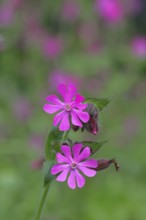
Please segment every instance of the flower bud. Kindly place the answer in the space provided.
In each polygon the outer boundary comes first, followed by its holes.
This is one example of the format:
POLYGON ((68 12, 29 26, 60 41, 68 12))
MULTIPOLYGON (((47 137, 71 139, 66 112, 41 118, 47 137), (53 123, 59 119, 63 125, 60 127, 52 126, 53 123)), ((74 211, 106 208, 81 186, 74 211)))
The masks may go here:
MULTIPOLYGON (((87 108, 86 109, 86 113, 87 111, 90 117, 89 121, 87 123, 83 123, 82 131, 84 131, 85 128, 89 133, 95 134, 93 135, 97 135, 99 129, 98 126, 98 111, 96 107, 95 108, 93 104, 88 104, 87 108)), ((73 125, 72 127, 74 131, 77 131, 79 128, 80 127, 76 126, 73 125)))
POLYGON ((112 164, 114 164, 116 171, 118 172, 120 168, 118 164, 115 159, 115 158, 110 160, 104 159, 102 159, 98 160, 98 164, 97 171, 99 171, 103 170, 107 168, 112 164))
POLYGON ((84 128, 89 132, 95 135, 97 134, 99 129, 98 128, 98 122, 97 124, 98 118, 98 112, 97 108, 95 108, 93 104, 88 104, 87 111, 89 113, 90 117, 89 121, 87 122, 89 123, 84 124, 84 128))

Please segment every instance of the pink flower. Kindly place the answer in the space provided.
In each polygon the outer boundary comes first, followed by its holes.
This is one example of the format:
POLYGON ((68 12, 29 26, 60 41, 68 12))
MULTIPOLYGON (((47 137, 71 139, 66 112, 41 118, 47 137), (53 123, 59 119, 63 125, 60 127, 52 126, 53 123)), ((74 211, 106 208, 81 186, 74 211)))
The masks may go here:
POLYGON ((14 9, 10 3, 9 2, 1 6, 0 13, 0 25, 5 26, 9 25, 13 21, 14 15, 14 9))
POLYGON ((70 82, 74 83, 78 88, 79 85, 81 80, 79 76, 74 75, 63 71, 58 69, 59 70, 55 70, 50 73, 52 74, 49 74, 49 84, 52 90, 56 89, 59 84, 69 84, 70 82))
POLYGON ((69 146, 65 145, 62 145, 61 148, 62 153, 57 153, 56 155, 56 159, 58 163, 54 165, 53 166, 51 169, 51 174, 54 175, 58 175, 56 179, 56 180, 60 182, 64 182, 67 178, 68 176, 68 185, 71 189, 75 189, 77 187, 82 188, 85 184, 85 179, 83 175, 82 174, 86 175, 84 176, 92 177, 96 175, 96 170, 95 170, 98 166, 98 161, 93 159, 87 159, 90 157, 91 153, 90 148, 88 147, 82 148, 82 144, 75 144, 72 148, 72 150, 69 146))
POLYGON ((89 120, 89 113, 82 111, 86 109, 87 105, 82 103, 84 101, 84 97, 78 94, 77 93, 75 85, 70 83, 68 86, 61 84, 58 87, 58 91, 63 98, 64 100, 64 102, 59 99, 56 95, 51 95, 46 98, 46 100, 51 104, 45 104, 43 108, 46 113, 51 114, 55 113, 59 111, 54 118, 54 126, 57 126, 59 123, 59 128, 61 131, 65 131, 70 129, 70 122, 71 120, 72 124, 77 126, 82 127, 82 122, 87 123, 89 120))
POLYGON ((12 110, 14 115, 17 120, 21 122, 25 122, 30 118, 32 114, 33 108, 30 103, 29 100, 28 100, 24 97, 20 97, 19 99, 14 102, 13 101, 12 110))
POLYGON ((146 57, 146 37, 138 36, 140 37, 135 37, 137 38, 133 39, 132 44, 132 50, 133 54, 140 58, 142 58, 146 57))
POLYGON ((101 16, 106 20, 110 22, 117 22, 121 20, 123 16, 123 9, 119 1, 120 0, 96 0, 95 6, 97 10, 98 11, 99 11, 101 16))
POLYGON ((68 0, 66 1, 65 2, 62 9, 62 15, 66 21, 72 22, 78 19, 80 12, 80 8, 78 4, 77 3, 77 2, 69 0, 68 2, 68 0))
POLYGON ((44 53, 46 56, 47 57, 52 58, 50 59, 54 59, 56 58, 60 55, 63 50, 64 47, 62 39, 58 38, 60 37, 54 37, 50 36, 45 39, 43 47, 44 53))

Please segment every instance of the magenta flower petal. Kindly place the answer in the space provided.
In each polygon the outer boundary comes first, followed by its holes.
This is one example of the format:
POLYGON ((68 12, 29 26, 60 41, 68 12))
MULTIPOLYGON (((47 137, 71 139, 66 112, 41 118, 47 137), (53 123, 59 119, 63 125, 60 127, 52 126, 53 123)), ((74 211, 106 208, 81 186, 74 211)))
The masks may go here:
POLYGON ((59 152, 59 153, 56 154, 56 159, 58 163, 70 163, 70 160, 59 152))
POLYGON ((43 108, 44 111, 50 114, 52 114, 62 109, 62 107, 57 105, 47 104, 45 104, 43 108))
POLYGON ((80 152, 82 148, 82 144, 75 144, 72 148, 73 153, 74 157, 73 157, 75 161, 78 161, 78 158, 80 154, 80 152))
POLYGON ((70 169, 69 167, 64 170, 57 176, 56 180, 60 182, 64 182, 66 179, 70 169))
POLYGON ((47 97, 46 100, 51 103, 55 105, 64 105, 64 103, 55 95, 51 95, 47 97))
POLYGON ((70 129, 69 115, 68 112, 65 112, 60 124, 59 128, 61 131, 65 131, 70 129))
POLYGON ((88 113, 87 112, 83 112, 76 109, 74 109, 72 110, 76 113, 80 120, 84 122, 85 123, 87 123, 89 121, 90 117, 88 113))
POLYGON ((83 174, 89 177, 92 177, 96 175, 96 171, 85 167, 79 166, 79 170, 82 171, 83 174))
POLYGON ((82 127, 82 123, 81 122, 77 116, 75 112, 72 111, 71 114, 71 120, 73 125, 77 126, 82 127))
POLYGON ((85 147, 80 154, 78 158, 78 162, 82 161, 88 158, 89 157, 91 152, 89 147, 85 147))
POLYGON ((77 94, 75 100, 75 102, 79 104, 80 103, 84 101, 86 99, 84 97, 79 94, 77 94))
POLYGON ((61 148, 61 150, 66 157, 70 160, 70 163, 73 159, 71 153, 71 148, 67 145, 62 145, 61 148))
POLYGON ((64 109, 63 111, 59 112, 55 117, 54 116, 53 123, 55 127, 58 123, 59 124, 63 117, 65 113, 64 109))
POLYGON ((59 112, 54 118, 54 126, 57 126, 59 123, 59 130, 64 131, 69 130, 70 128, 70 123, 72 122, 73 125, 81 127, 83 126, 83 122, 85 123, 89 121, 90 116, 89 115, 86 111, 87 104, 81 103, 84 101, 84 97, 78 94, 76 94, 76 86, 73 84, 71 83, 67 86, 61 83, 58 87, 58 92, 60 93, 64 100, 63 102, 55 95, 51 95, 47 97, 47 101, 50 103, 45 105, 44 106, 43 110, 49 114, 52 114, 59 111, 59 112))
POLYGON ((59 173, 68 167, 70 166, 67 164, 56 164, 52 166, 51 170, 51 174, 54 175, 55 175, 59 173))
POLYGON ((75 175, 75 171, 73 170, 71 170, 68 180, 68 185, 71 189, 75 189, 76 187, 75 175))
POLYGON ((62 94, 62 96, 64 99, 65 101, 66 97, 67 91, 66 85, 62 84, 61 83, 58 87, 58 91, 61 96, 62 94))
POLYGON ((77 91, 75 85, 70 83, 68 86, 68 92, 66 97, 66 101, 69 102, 71 102, 74 97, 75 97, 77 91))
POLYGON ((76 104, 75 107, 77 106, 77 108, 81 111, 87 108, 88 104, 76 104))
POLYGON ((79 165, 80 166, 92 168, 97 168, 98 164, 97 160, 92 159, 78 163, 79 165))
POLYGON ((81 188, 85 185, 85 178, 81 175, 77 169, 76 168, 75 173, 77 185, 80 189, 81 188))
POLYGON ((57 175, 56 181, 64 182, 67 178, 68 176, 68 185, 71 189, 75 189, 77 187, 82 188, 85 184, 85 179, 84 175, 91 177, 95 176, 97 171, 94 169, 98 167, 98 163, 96 160, 92 159, 88 159, 88 158, 90 155, 90 148, 88 147, 83 148, 83 150, 82 151, 82 146, 84 146, 80 143, 76 144, 72 147, 72 148, 67 145, 62 145, 61 148, 62 153, 60 153, 60 152, 56 154, 56 159, 58 163, 59 164, 55 164, 51 169, 51 174, 53 175, 57 175))

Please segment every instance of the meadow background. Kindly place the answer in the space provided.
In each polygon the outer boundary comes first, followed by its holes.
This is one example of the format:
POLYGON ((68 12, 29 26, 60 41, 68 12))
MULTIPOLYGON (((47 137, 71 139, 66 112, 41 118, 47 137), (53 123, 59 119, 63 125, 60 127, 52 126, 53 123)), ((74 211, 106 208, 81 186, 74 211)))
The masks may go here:
POLYGON ((50 1, 46 0, 1 0, 0 5, 0 220, 32 220, 40 196, 43 179, 41 168, 44 153, 43 147, 52 125, 52 117, 44 113, 42 109, 46 96, 52 93, 56 93, 57 84, 72 81, 77 85, 80 92, 86 97, 108 97, 113 99, 109 105, 99 114, 99 123, 100 127, 98 136, 94 137, 87 132, 77 133, 71 132, 70 137, 75 140, 109 140, 96 155, 97 158, 116 158, 121 168, 118 174, 112 166, 103 172, 99 172, 95 178, 88 179, 86 185, 83 189, 70 190, 65 183, 53 182, 48 197, 42 220, 145 220, 146 208, 146 113, 146 2, 142 0, 61 0, 50 1))

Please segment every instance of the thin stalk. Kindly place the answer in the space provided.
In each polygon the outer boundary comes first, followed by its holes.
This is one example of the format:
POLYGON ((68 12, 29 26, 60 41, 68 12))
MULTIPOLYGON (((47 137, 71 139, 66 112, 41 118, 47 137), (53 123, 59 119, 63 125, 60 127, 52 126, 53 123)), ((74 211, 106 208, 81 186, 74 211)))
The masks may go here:
POLYGON ((50 187, 50 182, 45 188, 44 186, 41 196, 40 201, 38 207, 36 211, 36 214, 34 220, 40 220, 42 215, 43 210, 45 205, 48 192, 48 191, 50 187))
MULTIPOLYGON (((49 182, 45 188, 44 186, 42 193, 38 207, 36 211, 36 214, 34 220, 41 220, 41 218, 43 211, 45 205, 48 192, 50 187, 50 183, 49 182)), ((62 138, 61 141, 60 145, 61 143, 62 145, 63 141, 65 141, 67 139, 69 132, 69 131, 65 132, 64 133, 62 138)))

